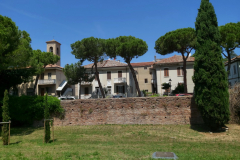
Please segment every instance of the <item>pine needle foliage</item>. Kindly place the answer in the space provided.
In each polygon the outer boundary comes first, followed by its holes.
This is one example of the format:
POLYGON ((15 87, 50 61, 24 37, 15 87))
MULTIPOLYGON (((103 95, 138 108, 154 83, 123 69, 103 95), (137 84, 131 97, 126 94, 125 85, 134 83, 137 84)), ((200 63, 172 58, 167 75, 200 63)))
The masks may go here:
MULTIPOLYGON (((50 115, 48 101, 47 103, 48 96, 47 92, 44 97, 44 108, 45 106, 44 111, 44 119, 50 119, 50 115)), ((45 138, 45 143, 49 143, 50 137, 50 133, 51 135, 50 130, 50 122, 49 124, 50 120, 46 120, 45 123, 45 136, 44 140, 45 138)))
MULTIPOLYGON (((9 111, 9 107, 8 103, 9 103, 8 91, 6 90, 5 89, 4 96, 2 110, 2 121, 4 122, 8 122, 10 120, 9 111)), ((8 144, 9 128, 9 124, 3 124, 2 129, 2 135, 3 145, 7 145, 8 144)))
POLYGON ((195 101, 198 106, 203 118, 205 124, 209 126, 212 130, 216 130, 223 126, 229 121, 229 97, 227 79, 227 75, 223 63, 223 59, 221 55, 220 38, 220 34, 218 28, 218 24, 216 15, 213 7, 209 0, 202 0, 195 23, 197 39, 195 58, 194 68, 195 72, 193 78, 195 84, 194 91, 195 101))

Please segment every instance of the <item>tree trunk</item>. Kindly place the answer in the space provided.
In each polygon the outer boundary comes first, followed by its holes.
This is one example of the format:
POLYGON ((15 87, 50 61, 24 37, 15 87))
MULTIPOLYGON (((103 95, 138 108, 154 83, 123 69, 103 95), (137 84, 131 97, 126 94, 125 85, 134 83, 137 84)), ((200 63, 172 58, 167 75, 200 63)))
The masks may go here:
POLYGON ((187 76, 186 63, 189 53, 188 54, 186 58, 185 59, 184 53, 182 53, 183 61, 183 65, 184 79, 184 93, 185 93, 189 92, 187 90, 187 76))
POLYGON ((228 61, 227 74, 229 78, 230 72, 231 62, 231 58, 230 51, 227 51, 228 56, 227 59, 228 57, 228 61))
POLYGON ((97 64, 98 63, 94 62, 95 68, 95 75, 97 79, 101 93, 103 97, 104 99, 105 97, 105 95, 100 81, 99 76, 97 69, 97 64))
POLYGON ((135 72, 133 68, 130 63, 129 61, 128 64, 128 65, 130 69, 133 76, 134 82, 135 82, 135 86, 137 90, 139 98, 140 96, 141 98, 141 93, 138 82, 136 76, 135 72))
POLYGON ((81 99, 81 80, 79 86, 80 87, 79 94, 79 99, 81 99))
POLYGON ((39 75, 39 73, 36 77, 36 78, 33 90, 34 95, 38 95, 35 93, 36 91, 35 92, 37 84, 38 83, 39 75))

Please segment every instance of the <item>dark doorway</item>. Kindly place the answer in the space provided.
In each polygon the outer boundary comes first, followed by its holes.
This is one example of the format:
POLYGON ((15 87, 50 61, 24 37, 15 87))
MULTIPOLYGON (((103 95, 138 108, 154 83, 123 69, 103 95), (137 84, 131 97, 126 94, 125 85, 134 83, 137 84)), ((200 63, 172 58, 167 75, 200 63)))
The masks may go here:
POLYGON ((44 96, 44 88, 41 88, 41 96, 44 96))

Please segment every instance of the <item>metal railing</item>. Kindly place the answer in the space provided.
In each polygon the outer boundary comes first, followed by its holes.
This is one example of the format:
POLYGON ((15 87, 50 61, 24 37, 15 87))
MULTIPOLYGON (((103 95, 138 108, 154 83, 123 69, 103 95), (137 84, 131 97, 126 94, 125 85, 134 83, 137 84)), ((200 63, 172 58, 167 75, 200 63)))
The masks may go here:
POLYGON ((114 78, 114 83, 125 83, 126 82, 126 78, 122 77, 118 78, 114 78))
POLYGON ((56 79, 45 79, 43 80, 38 80, 38 84, 56 84, 56 79))

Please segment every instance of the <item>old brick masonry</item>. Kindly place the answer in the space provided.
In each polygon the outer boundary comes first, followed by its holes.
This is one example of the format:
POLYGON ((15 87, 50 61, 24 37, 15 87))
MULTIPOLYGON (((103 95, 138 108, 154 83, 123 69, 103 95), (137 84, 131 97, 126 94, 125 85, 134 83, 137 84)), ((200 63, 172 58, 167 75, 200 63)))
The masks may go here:
POLYGON ((54 125, 60 126, 73 125, 87 125, 110 124, 202 124, 203 122, 200 113, 195 104, 193 98, 194 97, 188 97, 165 97, 147 98, 143 97, 139 98, 132 98, 110 99, 96 99, 65 101, 61 101, 61 105, 65 108, 65 116, 62 120, 58 118, 54 117, 54 125))

